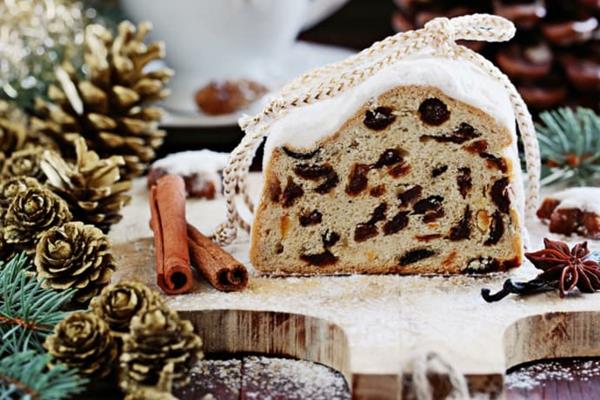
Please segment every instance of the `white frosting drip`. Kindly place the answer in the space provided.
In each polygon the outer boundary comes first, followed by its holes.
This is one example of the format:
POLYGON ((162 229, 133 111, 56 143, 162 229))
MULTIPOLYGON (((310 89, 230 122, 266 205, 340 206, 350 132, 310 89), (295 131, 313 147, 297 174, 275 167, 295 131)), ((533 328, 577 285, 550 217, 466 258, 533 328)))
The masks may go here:
POLYGON ((195 174, 199 178, 214 182, 217 194, 221 192, 221 179, 218 173, 226 167, 230 153, 220 153, 204 149, 196 151, 186 151, 172 154, 162 159, 156 161, 152 164, 152 168, 158 168, 166 170, 169 173, 184 176, 190 176, 195 174))
POLYGON ((552 194, 549 198, 557 200, 561 202, 557 209, 571 209, 576 208, 586 212, 596 213, 600 215, 600 187, 577 187, 575 188, 571 188, 552 194))
POLYGON ((436 87, 448 96, 482 110, 494 118, 501 125, 506 127, 512 136, 514 142, 504 150, 504 156, 512 160, 514 172, 512 178, 511 195, 523 227, 525 203, 523 181, 517 146, 514 111, 507 92, 501 83, 473 64, 464 60, 455 60, 433 56, 428 51, 421 54, 408 57, 381 71, 377 74, 354 88, 334 98, 320 101, 309 105, 294 109, 273 123, 269 130, 269 135, 266 142, 263 163, 263 172, 267 167, 273 150, 284 145, 296 150, 313 150, 319 142, 332 135, 365 104, 370 100, 398 86, 415 85, 436 87))

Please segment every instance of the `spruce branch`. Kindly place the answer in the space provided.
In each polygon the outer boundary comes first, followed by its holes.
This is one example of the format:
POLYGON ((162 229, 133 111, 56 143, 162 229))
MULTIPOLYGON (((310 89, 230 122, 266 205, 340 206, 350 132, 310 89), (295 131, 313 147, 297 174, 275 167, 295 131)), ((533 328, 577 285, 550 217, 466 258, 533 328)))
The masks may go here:
POLYGON ((540 114, 541 123, 536 123, 536 128, 540 145, 541 156, 543 161, 542 172, 542 185, 548 185, 561 182, 569 184, 576 184, 581 186, 592 185, 600 180, 600 116, 590 109, 580 107, 575 110, 568 108, 562 108, 544 112, 540 114))
POLYGON ((31 261, 24 253, 13 258, 7 263, 0 266, 0 340, 3 345, 0 349, 0 357, 9 354, 27 350, 44 351, 42 344, 46 336, 52 332, 54 326, 68 314, 60 309, 69 302, 73 294, 73 290, 67 290, 59 292, 42 287, 42 281, 38 281, 36 277, 24 271, 30 266, 31 261))
POLYGON ((77 371, 61 365, 49 369, 46 367, 51 357, 46 354, 36 354, 33 350, 15 353, 0 360, 0 399, 33 399, 56 400, 65 399, 84 390, 87 380, 81 378, 77 375, 77 371))

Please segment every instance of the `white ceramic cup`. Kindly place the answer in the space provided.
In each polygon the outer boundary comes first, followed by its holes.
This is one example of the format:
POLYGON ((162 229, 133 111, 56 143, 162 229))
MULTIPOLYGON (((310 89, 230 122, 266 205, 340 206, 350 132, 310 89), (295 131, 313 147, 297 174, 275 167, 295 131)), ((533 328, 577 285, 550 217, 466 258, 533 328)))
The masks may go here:
MULTIPOLYGON (((152 38, 166 42, 168 65, 175 69, 176 76, 171 86, 174 91, 188 97, 192 88, 196 89, 210 80, 244 78, 259 79, 266 66, 272 67, 280 55, 290 48, 299 32, 305 27, 312 25, 329 15, 348 0, 143 0, 121 0, 125 12, 137 21, 148 20, 153 24, 152 38)), ((174 106, 178 99, 170 99, 169 103, 174 106)))

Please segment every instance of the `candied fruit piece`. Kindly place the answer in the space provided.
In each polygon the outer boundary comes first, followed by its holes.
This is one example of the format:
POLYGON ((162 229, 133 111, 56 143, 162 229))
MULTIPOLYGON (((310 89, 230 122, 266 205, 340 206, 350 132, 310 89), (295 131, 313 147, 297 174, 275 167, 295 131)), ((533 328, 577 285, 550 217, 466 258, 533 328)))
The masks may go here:
POLYGON ((370 192, 369 192, 372 197, 379 197, 385 194, 386 190, 385 185, 381 184, 383 185, 379 185, 370 189, 370 192))
POLYGON ((381 106, 371 110, 367 110, 363 121, 364 125, 370 129, 377 131, 380 131, 386 128, 390 125, 395 121, 396 117, 393 113, 393 110, 389 107, 385 107, 381 106))
POLYGON ((403 207, 411 205, 422 196, 422 188, 420 185, 416 185, 400 193, 397 196, 400 201, 400 206, 403 207))
POLYGON ((395 178, 397 178, 405 175, 409 173, 411 169, 410 165, 406 163, 402 163, 393 167, 388 170, 389 175, 395 178))
POLYGON ((429 125, 439 126, 448 120, 450 116, 450 112, 447 107, 445 103, 440 100, 436 98, 428 98, 421 103, 418 110, 421 120, 425 123, 429 125))
POLYGON ((500 158, 490 153, 485 152, 481 152, 480 155, 482 158, 486 160, 486 163, 489 169, 496 169, 504 173, 507 172, 508 168, 506 161, 502 158, 500 158))
POLYGON ((271 201, 275 203, 279 202, 280 197, 282 193, 281 188, 281 184, 278 178, 277 177, 273 177, 269 182, 268 189, 269 187, 269 197, 271 201))

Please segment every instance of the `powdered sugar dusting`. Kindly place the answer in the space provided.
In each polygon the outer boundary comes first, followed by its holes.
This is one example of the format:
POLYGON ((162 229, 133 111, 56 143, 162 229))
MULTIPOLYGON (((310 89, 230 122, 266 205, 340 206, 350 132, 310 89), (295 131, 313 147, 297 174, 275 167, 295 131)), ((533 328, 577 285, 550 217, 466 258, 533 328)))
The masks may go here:
POLYGON ((595 213, 600 215, 600 187, 578 187, 574 188, 571 188, 555 193, 547 197, 558 200, 562 203, 556 208, 561 209, 571 209, 576 208, 582 211, 595 213))
POLYGON ((532 389, 541 386, 545 386, 546 382, 551 381, 589 381, 595 378, 600 378, 600 360, 571 360, 567 361, 544 361, 528 366, 520 368, 508 374, 505 383, 507 389, 532 389))

